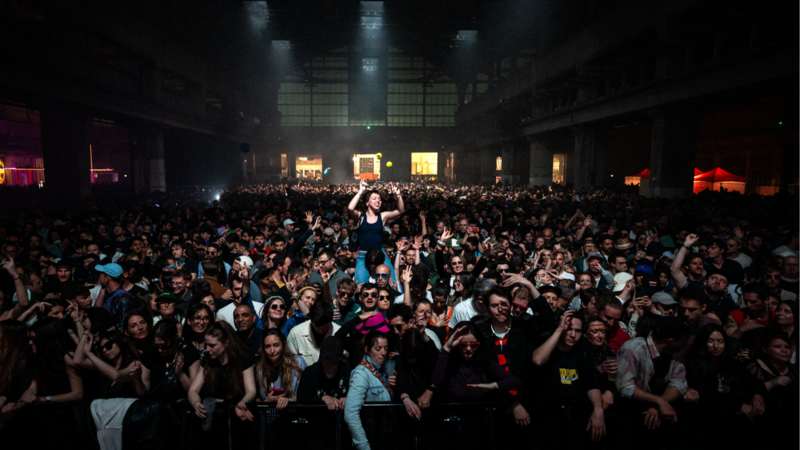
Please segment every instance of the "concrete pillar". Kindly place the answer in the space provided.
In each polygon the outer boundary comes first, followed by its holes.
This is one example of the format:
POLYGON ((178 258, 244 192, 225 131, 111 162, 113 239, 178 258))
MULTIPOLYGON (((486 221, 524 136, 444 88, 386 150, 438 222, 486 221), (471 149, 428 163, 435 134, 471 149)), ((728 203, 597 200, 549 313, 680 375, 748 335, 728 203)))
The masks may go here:
POLYGON ((580 189, 585 188, 603 186, 605 173, 604 165, 605 157, 605 150, 604 139, 599 129, 595 127, 587 126, 572 127, 575 138, 575 154, 573 159, 574 177, 574 189, 580 189))
POLYGON ((70 205, 75 204, 91 194, 91 172, 89 144, 88 138, 91 121, 88 117, 60 108, 43 108, 41 112, 41 128, 43 160, 45 171, 45 187, 61 205, 70 205))
POLYGON ((650 165, 651 175, 649 183, 650 197, 685 198, 691 195, 693 191, 693 181, 697 142, 698 117, 702 111, 688 107, 667 108, 648 111, 649 118, 653 121, 650 165))
POLYGON ((164 151, 164 136, 162 130, 144 128, 131 131, 131 153, 134 181, 134 188, 136 193, 149 193, 166 190, 166 179, 164 151))
POLYGON ((530 144, 530 165, 529 186, 552 186, 553 174, 553 158, 554 156, 553 145, 550 139, 542 137, 533 136, 529 138, 530 144))
POLYGON ((500 170, 501 181, 506 185, 519 183, 518 168, 515 163, 515 148, 512 146, 506 146, 501 150, 502 163, 501 172, 500 170))
POLYGON ((480 183, 496 183, 496 176, 500 174, 496 169, 496 152, 490 148, 480 148, 481 162, 481 174, 480 183))

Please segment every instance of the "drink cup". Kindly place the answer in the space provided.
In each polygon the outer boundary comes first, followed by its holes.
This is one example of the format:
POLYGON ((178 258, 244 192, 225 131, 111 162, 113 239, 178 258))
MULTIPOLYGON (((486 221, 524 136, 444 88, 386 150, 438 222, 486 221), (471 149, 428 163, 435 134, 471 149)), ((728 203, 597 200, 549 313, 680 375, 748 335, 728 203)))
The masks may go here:
MULTIPOLYGON (((613 373, 607 371, 607 376, 609 381, 615 382, 616 381, 617 369, 615 369, 613 373)), ((614 356, 607 356, 606 361, 612 362, 616 362, 616 357, 614 356)))
POLYGON ((202 431, 209 431, 211 428, 215 411, 216 405, 216 398, 210 397, 202 400, 203 405, 206 411, 206 418, 202 422, 202 431))

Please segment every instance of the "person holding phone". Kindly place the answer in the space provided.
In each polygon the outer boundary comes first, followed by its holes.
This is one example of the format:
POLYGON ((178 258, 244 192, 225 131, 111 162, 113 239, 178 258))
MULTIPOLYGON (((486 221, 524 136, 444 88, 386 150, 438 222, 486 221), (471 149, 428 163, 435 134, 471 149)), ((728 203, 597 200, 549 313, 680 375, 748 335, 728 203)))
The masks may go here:
POLYGON ((275 402, 278 410, 284 409, 290 401, 296 401, 301 375, 307 366, 303 358, 294 354, 290 351, 283 333, 277 329, 270 329, 265 332, 259 357, 255 370, 256 377, 258 384, 258 402, 275 402))

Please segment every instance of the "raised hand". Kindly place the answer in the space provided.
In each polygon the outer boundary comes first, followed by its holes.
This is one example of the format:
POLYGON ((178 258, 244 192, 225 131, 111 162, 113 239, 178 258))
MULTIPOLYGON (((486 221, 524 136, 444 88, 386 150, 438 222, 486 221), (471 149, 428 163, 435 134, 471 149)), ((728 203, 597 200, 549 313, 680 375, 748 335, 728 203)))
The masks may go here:
POLYGON ((361 180, 359 186, 359 193, 364 193, 368 186, 368 182, 367 184, 366 180, 361 180))
POLYGON ((583 227, 587 228, 591 226, 592 220, 592 216, 590 215, 587 216, 586 215, 583 223, 583 227))
POLYGON ((696 234, 690 234, 685 238, 684 245, 686 247, 693 247, 699 240, 699 236, 696 234))
POLYGON ((313 214, 311 211, 307 211, 306 214, 306 216, 304 220, 309 224, 309 227, 312 224, 313 220, 313 214))
POLYGON ((409 265, 408 264, 401 275, 401 279, 404 284, 408 284, 411 280, 413 275, 412 273, 411 266, 409 265))

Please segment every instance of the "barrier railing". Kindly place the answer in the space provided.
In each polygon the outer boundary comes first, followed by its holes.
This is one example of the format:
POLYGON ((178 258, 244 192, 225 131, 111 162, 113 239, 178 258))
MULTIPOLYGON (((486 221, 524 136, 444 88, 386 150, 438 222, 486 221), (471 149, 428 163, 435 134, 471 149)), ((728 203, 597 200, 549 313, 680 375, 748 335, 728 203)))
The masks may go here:
MULTIPOLYGON (((201 431, 201 420, 188 408, 181 409, 179 450, 203 448, 228 449, 248 448, 265 449, 310 448, 352 449, 352 439, 342 411, 329 411, 325 405, 291 405, 280 411, 273 405, 260 404, 250 408, 254 415, 254 423, 243 423, 236 416, 232 406, 221 402, 215 410, 211 430, 201 431)), ((496 450, 496 432, 505 427, 499 427, 498 419, 501 414, 501 405, 492 403, 472 403, 468 404, 438 404, 423 411, 421 421, 410 418, 402 404, 364 404, 360 414, 363 427, 373 450, 403 449, 480 448, 484 450, 496 450)))

